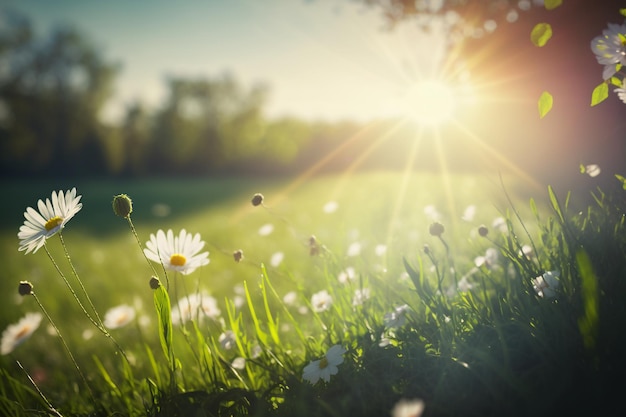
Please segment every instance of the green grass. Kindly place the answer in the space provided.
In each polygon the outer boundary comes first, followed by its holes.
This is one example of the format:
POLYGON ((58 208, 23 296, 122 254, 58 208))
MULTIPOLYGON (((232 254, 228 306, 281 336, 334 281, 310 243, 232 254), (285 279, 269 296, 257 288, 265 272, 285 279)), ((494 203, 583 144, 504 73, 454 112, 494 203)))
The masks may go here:
MULTIPOLYGON (((619 386, 605 382, 625 367, 618 350, 624 341, 618 329, 626 319, 621 301, 626 289, 617 277, 626 275, 622 190, 595 191, 596 200, 587 206, 566 195, 541 191, 530 204, 525 183, 472 176, 403 175, 382 172, 296 181, 232 179, 199 180, 171 179, 136 182, 89 181, 67 184, 17 181, 3 185, 4 195, 12 195, 0 226, 0 243, 6 255, 1 323, 4 327, 39 307, 32 298, 16 295, 19 280, 32 281, 37 296, 52 317, 84 373, 96 400, 92 400, 58 337, 48 334, 46 320, 30 339, 2 359, 1 410, 14 415, 40 415, 47 406, 15 361, 19 360, 46 398, 64 415, 305 415, 386 416, 400 398, 423 398, 427 415, 556 415, 575 408, 570 398, 590 398, 580 409, 612 412, 619 386), (139 316, 131 325, 109 331, 126 352, 130 366, 117 351, 114 343, 96 331, 79 309, 43 249, 29 256, 18 252, 17 233, 24 209, 54 191, 76 186, 84 206, 62 233, 72 260, 99 313, 119 304, 131 304, 139 316), (126 192, 134 201, 133 221, 142 245, 160 228, 201 233, 212 263, 184 277, 169 273, 170 289, 151 290, 148 284, 153 271, 144 258, 126 222, 111 212, 112 196, 126 192), (174 307, 179 296, 201 289, 217 299, 222 319, 174 325, 171 339, 159 337, 159 330, 166 327, 167 295, 174 307), (312 360, 319 359, 332 344, 340 344, 349 351, 330 382, 312 385, 302 379, 302 368, 312 360), (561 271, 557 298, 538 298, 530 280, 550 270, 561 271), (311 312, 311 295, 325 289, 334 297, 330 311, 311 312), (409 305, 404 326, 386 329, 384 316, 402 304, 409 305), (423 209, 435 206, 445 229, 441 239, 428 233, 433 220, 423 209), (494 265, 476 267, 473 261, 492 247, 499 255, 494 265), (233 349, 223 349, 218 336, 227 329, 238 335, 233 349), (352 306, 354 290, 368 287, 372 297, 361 306, 352 306), (449 290, 465 276, 473 287, 467 292, 449 290), (342 285, 337 276, 352 267, 357 278, 342 285), (256 191, 265 194, 264 206, 253 207, 249 200, 256 191), (508 232, 498 231, 491 224, 498 216, 507 219, 508 232), (284 303, 282 296, 295 290, 298 307, 284 303), (467 205, 477 206, 472 221, 461 219, 467 205), (284 261, 276 267, 269 263, 274 252, 284 252, 284 261), (243 370, 230 366, 236 356, 248 359, 243 370), (337 201, 338 209, 330 214, 322 210, 327 201, 337 201), (322 248, 318 255, 310 255, 311 235, 322 248), (265 224, 273 224, 273 233, 262 237, 257 231, 265 224), (519 254, 524 244, 535 249, 530 259, 519 254), (232 257, 234 250, 243 249, 244 261, 237 263, 232 257), (482 238, 476 231, 480 224, 488 225, 489 234, 482 238), (348 248, 358 242, 359 255, 350 257, 348 248), (384 255, 376 252, 379 245, 387 246, 384 255), (245 302, 238 308, 234 301, 240 297, 245 302)), ((75 283, 57 235, 47 242, 50 253, 71 282, 75 283)), ((164 284, 162 269, 155 265, 164 284)))

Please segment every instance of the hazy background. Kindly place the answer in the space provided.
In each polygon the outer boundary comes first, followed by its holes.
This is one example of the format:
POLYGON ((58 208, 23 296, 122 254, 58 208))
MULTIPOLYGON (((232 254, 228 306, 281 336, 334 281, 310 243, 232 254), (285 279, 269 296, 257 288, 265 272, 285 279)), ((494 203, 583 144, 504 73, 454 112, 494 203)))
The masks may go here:
POLYGON ((290 175, 308 170, 327 172, 378 168, 489 173, 508 172, 544 183, 578 183, 578 164, 599 163, 605 179, 624 168, 625 157, 626 107, 614 94, 594 109, 589 106, 591 91, 601 80, 601 72, 589 44, 611 22, 622 23, 618 11, 626 2, 570 0, 556 10, 546 11, 539 2, 493 0, 465 6, 455 1, 389 1, 363 0, 267 1, 237 0, 225 2, 188 0, 182 2, 150 1, 122 2, 6 0, 2 7, 0 63, 0 140, 3 177, 79 176, 140 177, 159 175, 290 175), (414 82, 440 76, 453 86, 459 102, 452 122, 426 130, 405 119, 410 112, 404 99, 414 82), (544 21, 553 25, 554 36, 543 49, 531 45, 529 34, 534 24, 544 21), (544 89, 555 96, 553 111, 540 121, 536 101, 544 89))

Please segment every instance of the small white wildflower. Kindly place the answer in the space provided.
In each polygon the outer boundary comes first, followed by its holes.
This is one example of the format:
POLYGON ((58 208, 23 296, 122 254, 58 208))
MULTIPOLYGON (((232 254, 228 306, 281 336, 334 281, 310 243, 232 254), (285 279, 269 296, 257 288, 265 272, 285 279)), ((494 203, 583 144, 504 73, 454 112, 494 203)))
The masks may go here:
POLYGON ((328 201, 323 207, 323 211, 328 214, 332 213, 336 211, 338 207, 338 203, 335 201, 328 201))
POLYGON ((601 169, 599 165, 595 164, 589 164, 585 166, 585 173, 591 177, 596 177, 601 174, 601 169))
POLYGON ((424 213, 429 219, 433 221, 437 221, 441 220, 441 214, 436 208, 434 205, 428 205, 424 207, 424 213))
POLYGON ((338 276, 338 280, 341 284, 345 284, 349 282, 350 281, 355 281, 357 277, 355 269, 352 267, 348 267, 344 269, 344 270, 340 272, 338 276))
POLYGON ((28 313, 16 323, 10 325, 3 331, 0 346, 0 352, 2 355, 6 355, 12 352, 20 345, 28 339, 39 326, 43 317, 41 313, 34 312, 32 313, 28 313))
POLYGON ((235 346, 236 342, 236 337, 235 333, 231 330, 228 330, 219 335, 218 340, 222 348, 228 350, 232 349, 235 346))
POLYGON ((241 370, 245 369, 246 363, 246 362, 245 358, 241 357, 237 357, 232 361, 231 365, 234 369, 241 370))
POLYGON ((369 288, 363 288, 361 289, 356 289, 354 295, 352 303, 353 306, 356 306, 361 305, 370 298, 370 294, 371 292, 369 288))
POLYGON ((498 230, 503 233, 509 232, 508 231, 508 227, 506 221, 503 217, 498 217, 493 220, 492 225, 493 229, 498 230))
POLYGON ((626 104, 626 78, 624 78, 622 82, 622 86, 620 87, 615 88, 614 91, 618 96, 618 97, 622 102, 626 104))
POLYGON ((112 308, 108 310, 105 314, 104 323, 105 327, 112 329, 123 327, 130 323, 135 317, 135 309, 128 305, 124 304, 112 308))
POLYGON ((626 23, 621 25, 609 23, 607 29, 603 30, 602 35, 594 38, 591 42, 591 48, 594 53, 599 64, 604 65, 603 76, 604 80, 611 78, 617 71, 617 64, 626 66, 626 44, 623 40, 626 35, 626 23))
POLYGON ((338 367, 344 360, 343 356, 346 351, 341 345, 335 345, 330 348, 322 359, 311 361, 303 370, 303 379, 312 384, 314 384, 321 379, 326 382, 330 382, 330 376, 338 373, 338 367))
POLYGON ((184 296, 178 301, 177 305, 172 307, 172 321, 174 325, 181 324, 193 319, 202 320, 206 317, 216 320, 220 316, 221 312, 217 304, 217 300, 213 297, 207 294, 201 293, 195 293, 188 296, 184 296))
POLYGON ((553 298, 556 294, 556 290, 559 286, 559 282, 558 278, 560 275, 559 271, 548 271, 542 275, 532 280, 533 285, 533 289, 536 291, 537 295, 543 298, 553 298))
POLYGON ((284 258, 284 253, 282 252, 275 252, 271 257, 270 261, 270 265, 273 267, 278 267, 282 262, 284 258))
POLYGON ((298 295, 296 291, 290 291, 283 296, 283 302, 287 305, 292 306, 296 304, 297 299, 298 295))
POLYGON ((424 408, 424 401, 420 399, 412 400, 402 399, 396 403, 391 411, 391 417, 419 417, 422 415, 424 408))
POLYGON ((360 255, 361 251, 361 244, 358 242, 353 242, 348 248, 347 252, 347 256, 350 257, 355 257, 360 255))
POLYGON ((383 319, 386 329, 402 327, 406 321, 406 316, 405 318, 406 313, 409 309, 409 306, 406 304, 395 308, 394 311, 385 314, 383 319))
POLYGON ((469 222, 473 221, 474 218, 476 213, 476 206, 474 205, 470 205, 466 207, 462 216, 462 220, 469 222))
POLYGON ((329 310, 333 302, 331 295, 329 294, 327 290, 322 290, 312 295, 311 302, 313 311, 318 312, 323 312, 329 310))
POLYGON ((274 225, 269 223, 264 225, 259 228, 258 233, 261 236, 267 236, 271 234, 274 230, 274 225))
POLYGON ((466 292, 472 289, 473 288, 473 284, 471 284, 468 280, 466 276, 464 276, 459 280, 457 284, 457 288, 459 292, 466 292))

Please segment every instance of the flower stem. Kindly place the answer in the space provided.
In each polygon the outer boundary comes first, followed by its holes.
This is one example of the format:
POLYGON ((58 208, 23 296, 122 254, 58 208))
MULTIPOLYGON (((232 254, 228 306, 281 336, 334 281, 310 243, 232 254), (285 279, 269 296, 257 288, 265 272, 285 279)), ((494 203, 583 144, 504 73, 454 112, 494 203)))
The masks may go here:
POLYGON ((51 324, 59 337, 67 353, 78 372, 80 376, 88 390, 90 396, 95 405, 96 401, 92 391, 87 381, 85 376, 81 370, 76 360, 68 346, 60 331, 35 293, 31 291, 31 295, 33 296, 40 308, 51 324))
POLYGON ((104 335, 113 341, 117 348, 123 356, 126 361, 130 364, 127 356, 124 350, 103 325, 102 323, 97 323, 94 319, 85 308, 83 304, 71 285, 66 276, 65 276, 49 251, 46 245, 44 245, 45 250, 49 258, 53 264, 56 270, 64 281, 70 292, 76 301, 83 312, 93 325, 104 335))
POLYGON ((16 361, 16 362, 20 369, 24 372, 31 383, 34 387, 35 389, 46 404, 50 413, 58 417, 63 417, 52 405, 39 388, 35 382, 22 365, 19 361, 16 361))
POLYGON ((64 252, 65 256, 71 268, 73 274, 88 302, 90 306, 93 311, 99 325, 104 328, 104 325, 99 315, 80 278, 74 266, 68 251, 61 233, 58 233, 64 252))
MULTIPOLYGON (((158 274, 152 263, 150 261, 145 254, 142 244, 139 238, 131 218, 129 215, 128 217, 126 217, 127 220, 132 233, 136 240, 144 257, 151 268, 154 274, 154 275, 158 277, 158 274)), ((165 274, 166 282, 166 288, 169 292, 169 279, 167 275, 168 274, 165 274)))

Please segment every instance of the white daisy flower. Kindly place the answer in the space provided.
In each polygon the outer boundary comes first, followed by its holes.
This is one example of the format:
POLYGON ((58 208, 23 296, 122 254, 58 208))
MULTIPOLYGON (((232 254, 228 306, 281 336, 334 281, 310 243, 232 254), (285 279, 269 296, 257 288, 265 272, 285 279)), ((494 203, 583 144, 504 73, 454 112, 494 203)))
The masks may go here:
POLYGON ((333 300, 331 296, 327 290, 322 290, 312 295, 311 302, 313 311, 318 312, 323 312, 329 310, 332 304, 333 300))
POLYGON ((360 255, 362 246, 359 242, 353 242, 353 243, 349 245, 347 252, 347 256, 350 257, 355 257, 360 255))
POLYGON ((211 261, 208 258, 209 252, 199 253, 206 243, 202 241, 199 233, 193 235, 184 229, 181 230, 178 236, 175 237, 171 229, 166 233, 159 229, 156 235, 151 234, 150 239, 146 244, 144 253, 148 259, 157 262, 162 263, 166 269, 177 271, 184 275, 192 273, 196 268, 206 265, 211 261))
POLYGON ((28 339, 39 326, 43 317, 41 313, 28 313, 16 323, 9 325, 3 332, 0 347, 0 352, 2 355, 6 355, 10 353, 18 346, 28 339))
POLYGON ((498 259, 499 255, 497 250, 493 248, 488 248, 486 251, 484 256, 479 256, 474 259, 474 264, 475 262, 476 267, 480 267, 484 265, 486 268, 491 269, 498 265, 498 259))
POLYGON ((352 267, 346 267, 344 270, 339 273, 338 277, 338 281, 342 284, 346 284, 349 282, 354 281, 358 278, 356 272, 356 270, 352 267))
POLYGON ((360 289, 356 289, 353 297, 352 304, 353 306, 357 306, 361 305, 370 298, 371 292, 372 291, 368 288, 364 288, 360 289))
POLYGON ((231 365, 234 369, 241 370, 245 369, 246 363, 246 362, 245 358, 241 357, 237 357, 232 361, 231 365))
POLYGON ((589 164, 585 166, 585 173, 589 175, 591 178, 596 177, 601 174, 601 169, 599 165, 597 164, 589 164))
POLYGON ((19 252, 25 250, 25 254, 34 253, 44 245, 47 239, 63 229, 66 223, 82 208, 81 197, 76 195, 76 188, 64 191, 52 192, 51 198, 44 201, 40 199, 37 204, 38 211, 29 206, 24 213, 25 220, 23 225, 19 229, 18 237, 20 240, 19 252))
POLYGON ((282 252, 275 252, 271 257, 270 261, 270 265, 273 267, 278 267, 282 262, 284 258, 284 253, 282 252))
POLYGON ((338 373, 338 366, 344 361, 343 354, 347 351, 340 345, 335 345, 330 348, 322 359, 310 362, 303 370, 303 379, 314 385, 320 378, 326 382, 330 382, 330 376, 338 373))
POLYGON ((457 290, 460 292, 467 292, 473 288, 473 284, 469 282, 469 281, 466 276, 464 276, 458 281, 457 286, 457 290))
POLYGON ((298 295, 296 291, 290 291, 283 296, 283 303, 290 306, 296 305, 298 295))
POLYGON ((626 104, 626 78, 624 78, 624 80, 622 82, 622 86, 614 89, 614 91, 618 96, 618 97, 622 102, 626 104))
POLYGON ((591 42, 591 48, 594 53, 599 64, 604 65, 603 78, 606 80, 612 77, 616 72, 616 64, 626 65, 626 41, 624 41, 626 34, 626 23, 621 25, 609 23, 608 28, 603 31, 602 35, 594 38, 591 42))
POLYGON ((503 217, 496 217, 492 222, 492 227, 497 230, 498 230, 503 233, 507 233, 508 231, 508 227, 506 221, 503 217))
POLYGON ((105 313, 104 324, 106 328, 113 329, 119 328, 125 326, 131 322, 135 317, 135 309, 128 305, 124 304, 111 308, 105 313))
POLYGON ((413 400, 402 399, 396 403, 391 411, 391 417, 419 417, 422 415, 424 408, 424 404, 423 400, 419 399, 413 400))
POLYGON ((474 205, 470 205, 466 207, 462 216, 462 220, 469 222, 473 221, 476 213, 476 206, 474 205))
POLYGON ((559 285, 559 281, 558 278, 560 275, 559 271, 548 271, 542 275, 532 280, 533 288, 536 292, 539 297, 546 298, 553 298, 556 294, 556 289, 559 285))
POLYGON ((393 312, 387 313, 385 314, 383 319, 386 329, 397 328, 402 327, 406 322, 406 316, 405 318, 406 313, 409 309, 409 306, 406 304, 395 308, 393 312))
POLYGON ((185 323, 193 319, 202 320, 205 316, 214 320, 220 317, 221 311, 218 306, 216 299, 208 294, 195 293, 179 299, 177 306, 172 308, 172 322, 175 324, 185 323))
POLYGON ((267 236, 271 234, 274 230, 274 225, 270 223, 266 224, 265 224, 258 229, 258 234, 261 236, 267 236))
POLYGON ((229 350, 233 348, 235 346, 236 342, 236 337, 235 333, 231 330, 227 330, 219 336, 218 340, 223 349, 229 350))

